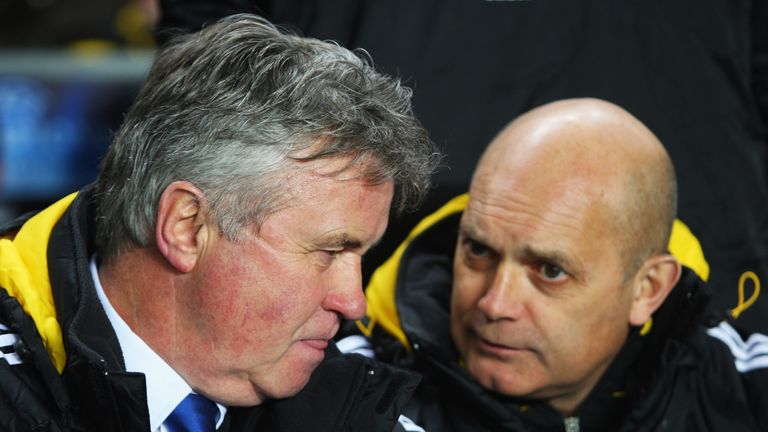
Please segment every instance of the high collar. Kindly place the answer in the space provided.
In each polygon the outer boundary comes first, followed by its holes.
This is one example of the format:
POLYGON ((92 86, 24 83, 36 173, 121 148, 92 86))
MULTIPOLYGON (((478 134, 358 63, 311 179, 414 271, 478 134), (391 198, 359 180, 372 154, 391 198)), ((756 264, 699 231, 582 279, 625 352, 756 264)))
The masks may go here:
POLYGON ((145 380, 142 374, 126 373, 122 353, 117 338, 97 296, 88 267, 89 257, 93 252, 93 224, 95 207, 91 188, 85 188, 76 198, 52 231, 48 247, 48 264, 54 299, 62 328, 64 343, 68 357, 62 377, 72 391, 72 398, 76 413, 75 418, 85 422, 88 430, 130 431, 135 430, 149 430, 145 380))

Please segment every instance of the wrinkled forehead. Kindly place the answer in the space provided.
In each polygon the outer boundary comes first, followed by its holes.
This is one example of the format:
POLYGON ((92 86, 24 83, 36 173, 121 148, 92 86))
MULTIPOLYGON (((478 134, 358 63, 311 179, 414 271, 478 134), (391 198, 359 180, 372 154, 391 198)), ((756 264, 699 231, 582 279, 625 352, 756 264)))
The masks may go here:
POLYGON ((605 210, 620 210, 628 192, 627 184, 633 161, 631 146, 621 140, 621 131, 614 125, 592 125, 566 118, 550 121, 530 119, 513 123, 495 138, 478 164, 470 189, 471 195, 481 193, 491 196, 514 198, 519 195, 535 198, 556 208, 563 207, 580 207, 586 209, 588 205, 596 207, 605 206, 605 210))
POLYGON ((543 182, 533 182, 519 181, 510 183, 494 182, 494 177, 488 177, 488 181, 479 181, 472 187, 466 210, 462 216, 460 231, 463 238, 469 238, 488 246, 504 257, 523 261, 544 259, 563 265, 584 283, 589 283, 611 274, 618 280, 624 273, 624 264, 621 232, 610 208, 593 196, 585 185, 571 179, 549 186, 543 182))
POLYGON ((479 193, 500 198, 516 199, 517 195, 527 196, 551 203, 556 206, 565 206, 608 205, 612 202, 620 199, 624 191, 624 182, 626 176, 617 162, 608 155, 604 157, 589 154, 571 145, 560 146, 556 143, 531 150, 523 144, 496 148, 501 150, 485 154, 475 172, 470 188, 471 196, 479 193))
POLYGON ((471 185, 465 223, 480 231, 487 231, 489 236, 517 236, 519 241, 544 242, 550 247, 561 247, 575 254, 583 254, 585 249, 598 244, 608 250, 617 249, 621 235, 619 215, 623 186, 591 163, 584 164, 577 160, 557 157, 545 152, 527 153, 522 159, 486 158, 478 169, 471 185))
POLYGON ((593 226, 602 224, 607 216, 606 194, 594 189, 595 184, 580 177, 549 175, 532 169, 526 172, 513 173, 501 171, 487 171, 475 177, 470 190, 470 196, 466 212, 479 219, 486 218, 502 223, 506 221, 516 221, 533 227, 539 224, 556 224, 586 230, 593 226))

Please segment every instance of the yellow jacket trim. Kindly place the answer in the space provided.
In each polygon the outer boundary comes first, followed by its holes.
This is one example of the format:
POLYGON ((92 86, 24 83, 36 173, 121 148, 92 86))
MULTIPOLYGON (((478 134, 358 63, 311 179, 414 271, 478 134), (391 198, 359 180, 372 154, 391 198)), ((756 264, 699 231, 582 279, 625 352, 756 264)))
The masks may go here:
POLYGON ((674 222, 668 246, 670 253, 678 259, 682 264, 691 269, 704 281, 708 280, 710 269, 705 257, 699 241, 686 224, 677 219, 674 222))
POLYGON ((28 220, 14 236, 0 238, 0 286, 19 302, 25 311, 34 321, 41 338, 49 353, 53 363, 60 374, 63 370, 66 361, 61 328, 57 319, 48 271, 47 248, 52 229, 75 198, 76 193, 72 193, 28 220))
MULTIPOLYGON (((368 324, 358 321, 357 326, 364 335, 370 336, 375 326, 379 325, 388 333, 401 342, 410 351, 410 344, 402 329, 396 306, 395 295, 395 288, 401 257, 413 238, 417 236, 440 220, 450 215, 463 211, 466 207, 468 200, 468 194, 463 194, 450 201, 442 207, 422 220, 410 233, 404 242, 399 246, 391 257, 374 272, 366 289, 368 324)), ((679 220, 675 220, 673 226, 669 244, 670 253, 674 256, 684 265, 692 269, 702 280, 707 281, 709 274, 709 266, 705 258, 699 241, 686 225, 679 220)))
POLYGON ((440 220, 450 215, 463 211, 468 201, 468 194, 463 194, 451 200, 439 209, 422 220, 409 234, 405 241, 399 246, 391 257, 374 272, 366 289, 368 326, 358 320, 357 325, 364 335, 369 336, 376 324, 383 327, 385 331, 397 338, 406 348, 410 350, 410 345, 401 327, 395 301, 395 285, 401 257, 410 242, 417 236, 440 220))

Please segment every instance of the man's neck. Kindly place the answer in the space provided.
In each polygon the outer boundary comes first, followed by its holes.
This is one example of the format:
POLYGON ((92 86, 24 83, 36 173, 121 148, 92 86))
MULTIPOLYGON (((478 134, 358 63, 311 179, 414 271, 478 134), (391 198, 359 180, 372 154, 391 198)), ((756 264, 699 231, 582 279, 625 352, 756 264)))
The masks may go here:
POLYGON ((179 330, 179 326, 169 322, 173 318, 175 309, 174 305, 175 291, 179 282, 169 267, 163 262, 162 257, 151 248, 135 248, 124 252, 118 257, 99 265, 98 272, 104 291, 112 306, 134 332, 154 350, 168 361, 163 350, 170 336, 169 332, 179 330))
POLYGON ((574 415, 582 404, 589 396, 598 384, 615 359, 618 354, 617 352, 611 359, 604 363, 597 366, 585 379, 578 383, 569 391, 562 392, 561 394, 548 400, 548 404, 557 411, 564 417, 570 417, 574 415))
MULTIPOLYGON (((156 431, 171 412, 193 389, 178 372, 136 333, 116 309, 106 294, 104 284, 107 283, 96 268, 95 259, 90 263, 92 275, 97 292, 109 320, 116 333, 123 355, 126 371, 142 373, 145 377, 151 430, 156 431)), ((223 420, 226 410, 224 406, 217 404, 219 423, 223 420)), ((119 291, 125 293, 126 287, 119 291)))

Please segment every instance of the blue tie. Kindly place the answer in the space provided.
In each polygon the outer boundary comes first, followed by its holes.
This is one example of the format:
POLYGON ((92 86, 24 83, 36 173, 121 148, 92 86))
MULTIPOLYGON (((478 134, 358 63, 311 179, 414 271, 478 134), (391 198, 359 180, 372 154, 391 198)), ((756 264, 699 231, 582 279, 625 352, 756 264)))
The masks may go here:
POLYGON ((164 423, 169 432, 214 432, 216 423, 216 416, 218 409, 215 403, 204 397, 197 394, 191 393, 184 398, 167 418, 164 423))

